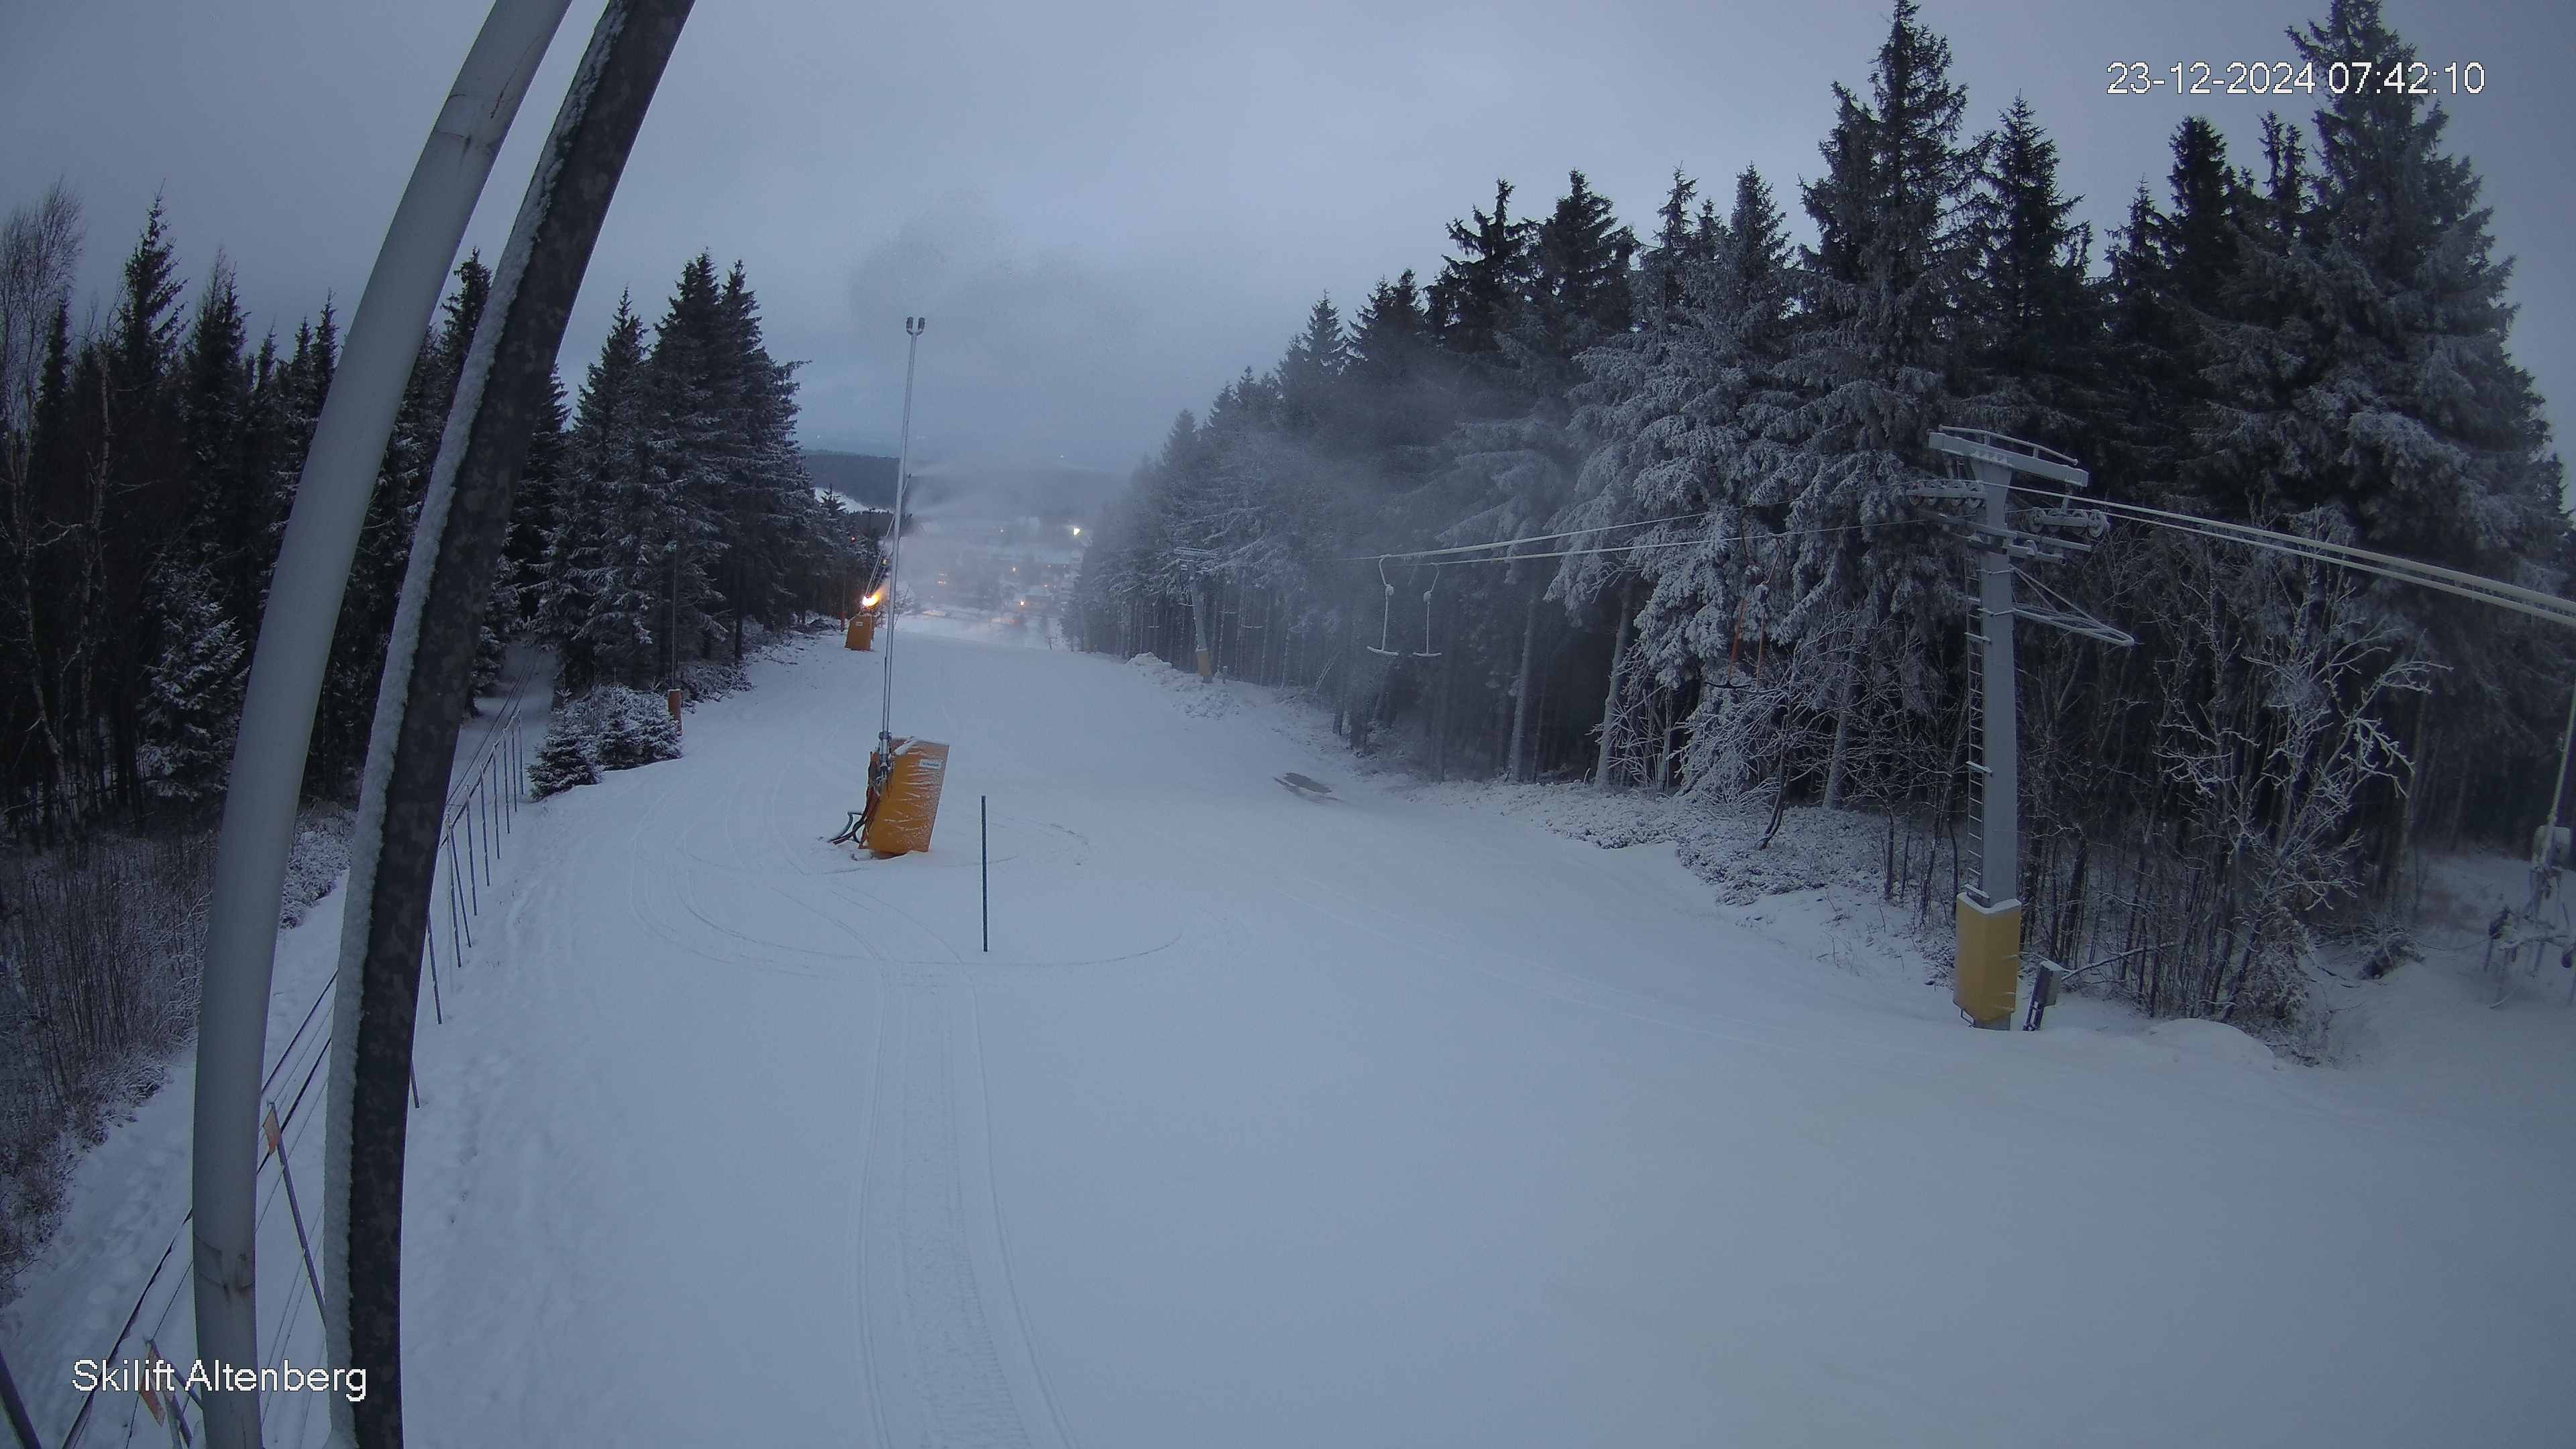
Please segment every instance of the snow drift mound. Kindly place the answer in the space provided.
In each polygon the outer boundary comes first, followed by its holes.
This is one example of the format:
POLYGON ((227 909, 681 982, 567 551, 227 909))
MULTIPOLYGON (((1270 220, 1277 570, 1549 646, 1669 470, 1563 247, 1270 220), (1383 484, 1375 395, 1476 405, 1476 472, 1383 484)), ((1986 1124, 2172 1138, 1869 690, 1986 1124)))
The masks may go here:
POLYGON ((1195 717, 1220 718, 1237 713, 1244 705, 1223 681, 1202 680, 1193 672, 1169 665, 1153 654, 1143 652, 1127 661, 1131 668, 1173 695, 1184 713, 1195 717))
POLYGON ((2175 1062, 2202 1062, 2232 1064, 2245 1069, 2267 1071, 2279 1070, 2280 1062, 2271 1049, 2242 1030, 2220 1022, 2205 1020, 2170 1020, 2153 1024, 2143 1034, 2146 1039, 2171 1054, 2175 1062))

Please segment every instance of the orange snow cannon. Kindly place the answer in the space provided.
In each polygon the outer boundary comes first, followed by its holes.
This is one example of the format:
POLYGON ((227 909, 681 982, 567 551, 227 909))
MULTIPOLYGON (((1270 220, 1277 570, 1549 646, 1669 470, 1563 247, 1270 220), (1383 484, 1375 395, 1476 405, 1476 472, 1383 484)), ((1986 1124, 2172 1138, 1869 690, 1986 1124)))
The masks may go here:
MULTIPOLYGON (((929 850, 949 755, 948 744, 915 739, 894 740, 891 767, 879 798, 874 801, 860 843, 880 858, 929 850)), ((877 751, 870 752, 870 778, 875 778, 884 757, 877 751)))
POLYGON ((855 605, 848 619, 845 646, 852 651, 868 651, 872 649, 874 635, 879 623, 887 587, 881 583, 865 595, 856 597, 855 605))

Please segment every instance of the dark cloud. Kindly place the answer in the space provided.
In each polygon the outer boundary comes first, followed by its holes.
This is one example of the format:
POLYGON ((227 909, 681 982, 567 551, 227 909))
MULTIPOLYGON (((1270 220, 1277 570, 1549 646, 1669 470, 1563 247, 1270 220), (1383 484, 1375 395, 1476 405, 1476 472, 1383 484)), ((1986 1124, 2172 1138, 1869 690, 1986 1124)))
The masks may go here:
MULTIPOLYGON (((1886 18, 1877 1, 1818 5, 1588 4, 1209 6, 1177 0, 1072 7, 975 0, 904 6, 703 0, 639 144, 566 345, 570 375, 595 348, 622 287, 654 316, 682 260, 701 248, 748 265, 779 354, 805 359, 808 437, 844 447, 892 447, 900 403, 904 314, 927 313, 918 422, 931 449, 1124 466, 1243 366, 1267 367, 1320 291, 1354 304, 1379 275, 1438 265, 1445 221, 1485 202, 1498 175, 1538 210, 1579 166, 1642 227, 1676 164, 1718 190, 1745 163, 1761 167, 1790 211, 1832 116, 1831 81, 1860 84, 1886 18)), ((15 0, 0 13, 0 204, 66 175, 89 203, 91 284, 104 287, 156 188, 166 193, 190 276, 224 245, 254 309, 288 327, 329 293, 352 303, 424 131, 483 8, 284 0, 222 7, 171 0, 15 0)), ((2176 0, 2136 7, 1934 0, 1926 19, 1950 38, 1980 126, 2022 93, 2063 146, 2067 185, 2106 232, 2141 179, 2162 186, 2165 137, 2192 103, 2105 96, 2106 63, 2279 58, 2284 27, 2322 12, 2324 0, 2176 0)), ((2564 146, 2576 105, 2558 73, 2576 27, 2559 0, 2496 0, 2470 8, 2402 0, 2390 17, 2429 59, 2482 61, 2488 93, 2454 103, 2452 137, 2485 174, 2502 249, 2519 256, 2517 349, 2565 426, 2576 414, 2576 207, 2564 146)), ((598 7, 577 4, 498 168, 469 242, 497 250, 554 102, 598 7)), ((2260 100, 2202 100, 2249 161, 2260 100)))

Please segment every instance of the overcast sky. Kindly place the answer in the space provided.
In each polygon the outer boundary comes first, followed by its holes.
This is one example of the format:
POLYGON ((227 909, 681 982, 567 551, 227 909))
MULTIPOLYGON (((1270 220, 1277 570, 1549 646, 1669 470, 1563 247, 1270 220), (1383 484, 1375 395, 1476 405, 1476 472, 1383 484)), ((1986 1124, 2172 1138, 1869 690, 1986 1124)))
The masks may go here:
MULTIPOLYGON (((576 387, 623 287, 655 318, 683 260, 701 249, 747 264, 778 356, 802 359, 807 443, 893 451, 908 313, 927 314, 915 435, 926 458, 998 455, 1124 468, 1242 367, 1269 367, 1320 291, 1353 308, 1379 276, 1438 269, 1446 221, 1488 201, 1498 175, 1542 211, 1578 167, 1644 232, 1675 165, 1718 194, 1747 162, 1762 168, 1803 236, 1796 183, 1817 173, 1835 79, 1861 86, 1888 19, 1883 3, 1365 4, 1038 3, 701 0, 642 134, 574 315, 563 370, 576 387)), ((159 189, 192 283, 222 245, 258 318, 286 333, 330 292, 352 308, 393 205, 484 6, 380 0, 0 0, 0 206, 26 202, 59 174, 81 194, 90 224, 87 283, 101 293, 159 189)), ((2283 27, 2323 13, 2323 0, 1927 0, 1926 20, 1950 40, 1980 128, 2021 92, 2062 147, 2065 185, 2106 233, 2142 177, 2161 190, 2170 128, 2195 106, 2215 118, 2250 163, 2262 99, 2106 96, 2108 63, 2287 59, 2283 27)), ((2518 257, 2516 355, 2537 377, 2562 437, 2576 407, 2576 187, 2570 187, 2576 9, 2562 0, 2390 1, 2391 20, 2430 63, 2483 63, 2485 94, 2452 102, 2451 140, 2483 173, 2503 250, 2518 257)), ((487 190, 468 242, 498 252, 555 104, 599 7, 577 0, 487 190)))

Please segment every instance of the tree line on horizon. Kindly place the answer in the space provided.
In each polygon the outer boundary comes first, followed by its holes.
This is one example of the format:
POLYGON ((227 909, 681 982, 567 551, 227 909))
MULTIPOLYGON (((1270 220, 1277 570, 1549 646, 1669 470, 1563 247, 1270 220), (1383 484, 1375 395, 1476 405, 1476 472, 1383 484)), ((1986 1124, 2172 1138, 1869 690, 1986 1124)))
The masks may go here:
MULTIPOLYGON (((0 784, 7 814, 0 836, 23 845, 75 840, 93 828, 201 821, 221 795, 253 644, 288 510, 341 347, 335 307, 252 341, 230 263, 219 250, 192 291, 183 280, 167 217, 156 200, 103 312, 77 325, 73 281, 84 239, 79 201, 61 186, 12 212, 0 237, 0 784)), ((739 263, 723 274, 703 252, 684 266, 659 322, 649 330, 627 297, 572 406, 558 376, 520 480, 477 666, 478 693, 495 683, 507 643, 524 638, 559 652, 564 687, 664 685, 697 660, 739 660, 746 627, 777 628, 801 608, 834 608, 861 545, 839 511, 815 496, 796 446, 795 366, 768 355, 755 296, 739 263)), ((492 277, 478 256, 466 257, 420 346, 373 489, 334 639, 306 773, 308 798, 353 798, 415 520, 492 277)))
MULTIPOLYGON (((79 202, 59 185, 0 224, 0 1059, 29 1067, 0 1104, 0 1289, 60 1208, 76 1139, 96 1140, 113 1111, 146 1090, 189 1031, 219 807, 253 648, 291 501, 342 346, 334 307, 252 342, 230 264, 217 252, 193 289, 184 283, 166 214, 154 204, 104 306, 76 312, 72 285, 84 237, 79 202)), ((647 726, 669 723, 635 688, 736 688, 745 648, 806 610, 836 611, 873 556, 854 518, 816 496, 795 446, 795 366, 771 358, 745 272, 690 258, 652 328, 626 297, 570 405, 557 378, 532 436, 485 619, 473 691, 492 694, 513 641, 555 653, 568 717, 616 722, 648 703, 647 726)), ((372 488, 314 723, 288 901, 289 921, 337 875, 415 522, 492 279, 479 256, 466 256, 419 348, 372 488)))
MULTIPOLYGON (((1676 789, 1781 815, 1794 802, 1882 816, 1885 892, 1925 918, 1962 883, 1959 825, 1969 802, 1966 644, 1974 590, 1967 556, 1908 506, 1911 490, 1947 476, 1926 438, 1937 425, 1983 427, 2066 451, 2090 469, 2094 496, 2361 545, 2564 594, 2575 556, 2542 400, 2507 348, 2513 314, 2473 165, 2444 147, 2442 110, 2401 90, 2322 94, 2309 122, 2267 116, 2251 166, 2200 116, 2175 127, 2162 196, 2142 185, 2107 239, 2075 220, 2041 119, 2018 97, 1977 133, 1946 42, 1900 0, 1862 92, 1839 84, 1820 174, 1796 194, 1816 240, 1795 245, 1771 183, 1749 166, 1716 198, 1679 170, 1643 238, 1576 171, 1550 209, 1518 216, 1509 183, 1447 230, 1450 253, 1427 285, 1410 269, 1377 284, 1351 319, 1325 297, 1275 367, 1228 382, 1202 416, 1184 412, 1094 533, 1075 610, 1084 643, 1317 692, 1356 751, 1399 754, 1428 771, 1676 789), (1443 564, 1371 556, 1525 538, 1545 540, 1443 564)), ((2138 638, 2125 650, 2041 628, 2020 629, 2027 948, 2057 960, 2112 959, 2117 986, 2151 1011, 2287 1024, 2300 1019, 2322 932, 2370 929, 2404 952, 2396 920, 2426 843, 2519 842, 2544 818, 2575 661, 2564 636, 2522 617, 2199 537, 2122 524, 2082 561, 2025 575, 2138 638)), ((2412 56, 2373 0, 2336 0, 2290 39, 2320 75, 2337 59, 2412 56)))

